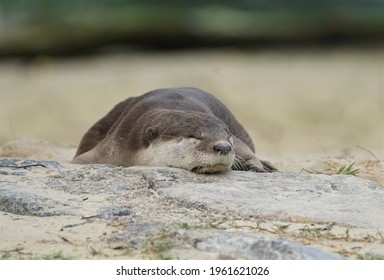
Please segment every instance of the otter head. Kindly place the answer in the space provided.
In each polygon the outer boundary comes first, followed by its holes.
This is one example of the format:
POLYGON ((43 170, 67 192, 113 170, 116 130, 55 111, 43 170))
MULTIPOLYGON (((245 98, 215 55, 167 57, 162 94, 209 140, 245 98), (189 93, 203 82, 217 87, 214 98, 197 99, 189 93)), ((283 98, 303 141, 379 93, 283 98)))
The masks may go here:
POLYGON ((136 165, 163 166, 182 168, 198 173, 210 173, 223 172, 230 169, 235 157, 233 138, 226 124, 212 115, 198 112, 166 111, 155 115, 149 126, 145 127, 142 134, 145 144, 145 148, 140 151, 135 158, 136 165))

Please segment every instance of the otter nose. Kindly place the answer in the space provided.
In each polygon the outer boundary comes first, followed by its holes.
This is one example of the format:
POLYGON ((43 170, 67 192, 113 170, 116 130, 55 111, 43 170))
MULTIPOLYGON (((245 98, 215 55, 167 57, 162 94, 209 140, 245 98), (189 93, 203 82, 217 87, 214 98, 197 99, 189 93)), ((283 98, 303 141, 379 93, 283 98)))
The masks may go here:
POLYGON ((215 152, 217 152, 222 155, 226 155, 227 154, 232 150, 232 146, 227 142, 221 142, 216 144, 215 144, 213 148, 215 152))

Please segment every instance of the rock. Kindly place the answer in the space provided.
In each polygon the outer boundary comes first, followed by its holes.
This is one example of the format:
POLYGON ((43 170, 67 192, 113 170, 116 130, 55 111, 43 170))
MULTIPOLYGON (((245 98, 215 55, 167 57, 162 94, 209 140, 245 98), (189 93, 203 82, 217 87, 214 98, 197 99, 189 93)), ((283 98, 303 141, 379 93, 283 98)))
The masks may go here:
MULTIPOLYGON (((180 180, 175 180, 174 175, 168 179, 162 178, 159 183, 152 182, 153 187, 158 188, 166 197, 186 206, 196 207, 197 206, 219 212, 242 216, 271 217, 286 221, 305 219, 320 223, 335 222, 345 225, 372 228, 384 228, 384 220, 383 216, 384 206, 384 187, 371 181, 347 175, 305 175, 290 173, 257 174, 249 172, 230 172, 224 175, 200 175, 184 172, 183 176, 179 176, 180 180)), ((147 179, 151 181, 151 171, 143 171, 147 179)), ((183 172, 178 170, 175 174, 183 172)))
POLYGON ((134 213, 131 209, 118 206, 109 206, 109 207, 102 209, 101 210, 99 216, 101 218, 105 219, 109 219, 112 217, 121 217, 133 215, 134 213))
MULTIPOLYGON (((124 168, 108 165, 74 165, 49 161, 6 159, 0 159, 0 215, 17 215, 25 217, 34 217, 32 224, 42 224, 52 229, 44 219, 55 217, 50 223, 59 223, 53 228, 60 229, 67 234, 76 234, 82 230, 90 235, 97 224, 102 231, 96 237, 98 246, 112 247, 108 243, 120 243, 114 247, 122 247, 124 243, 134 245, 134 250, 153 253, 166 244, 168 249, 172 243, 177 248, 187 248, 180 258, 194 258, 192 253, 199 250, 206 258, 217 258, 217 254, 235 258, 258 259, 337 259, 336 248, 340 243, 327 245, 338 240, 360 242, 358 246, 349 246, 342 248, 360 248, 359 252, 377 255, 383 255, 384 247, 381 242, 384 229, 384 187, 371 181, 352 176, 340 175, 331 176, 321 175, 306 175, 290 173, 275 173, 229 172, 224 174, 208 175, 197 174, 184 170, 171 168, 139 167, 124 168), (286 235, 292 241, 306 239, 300 235, 300 228, 317 223, 330 234, 330 228, 337 227, 344 231, 343 235, 336 233, 322 243, 321 236, 315 238, 326 251, 276 238, 273 230, 261 230, 257 224, 277 221, 291 224, 297 231, 286 235), (222 227, 214 226, 217 221, 243 221, 255 229, 247 232, 247 226, 233 226, 230 222, 222 227), (353 232, 363 232, 365 236, 351 237, 353 232), (62 221, 59 217, 69 217, 62 221)), ((8 233, 10 239, 2 240, 2 232, 9 232, 16 223, 5 218, 8 222, 0 228, 0 243, 12 243, 12 235, 8 233)), ((348 254, 356 255, 355 249, 349 249, 348 254)))
POLYGON ((266 238, 258 238, 242 235, 235 235, 223 234, 218 237, 209 239, 197 244, 197 249, 206 251, 219 253, 222 255, 232 258, 238 258, 264 260, 334 260, 339 258, 317 249, 299 244, 278 239, 266 238))

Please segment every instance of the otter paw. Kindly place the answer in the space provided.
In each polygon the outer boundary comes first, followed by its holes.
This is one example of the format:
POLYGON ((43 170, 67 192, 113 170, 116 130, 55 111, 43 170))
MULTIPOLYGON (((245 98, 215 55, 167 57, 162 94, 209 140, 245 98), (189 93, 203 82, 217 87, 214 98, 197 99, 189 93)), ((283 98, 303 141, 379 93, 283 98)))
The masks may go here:
POLYGON ((252 159, 245 162, 245 167, 250 171, 262 173, 266 173, 278 171, 270 162, 256 159, 252 159))
POLYGON ((261 160, 261 162, 263 166, 264 170, 267 170, 264 172, 278 172, 278 169, 272 165, 269 161, 261 160))

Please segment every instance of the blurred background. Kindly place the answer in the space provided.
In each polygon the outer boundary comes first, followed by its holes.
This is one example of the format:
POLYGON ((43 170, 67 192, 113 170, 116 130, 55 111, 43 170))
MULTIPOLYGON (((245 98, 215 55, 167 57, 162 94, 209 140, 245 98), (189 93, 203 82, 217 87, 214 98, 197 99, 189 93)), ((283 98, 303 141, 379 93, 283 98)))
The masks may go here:
POLYGON ((260 154, 277 156, 321 153, 326 154, 338 152, 345 153, 352 149, 365 149, 380 155, 384 149, 384 3, 380 0, 237 0, 154 1, 122 0, 0 0, 0 145, 15 139, 26 138, 38 138, 75 147, 87 129, 121 100, 161 87, 193 86, 212 93, 225 103, 250 133, 260 154))

